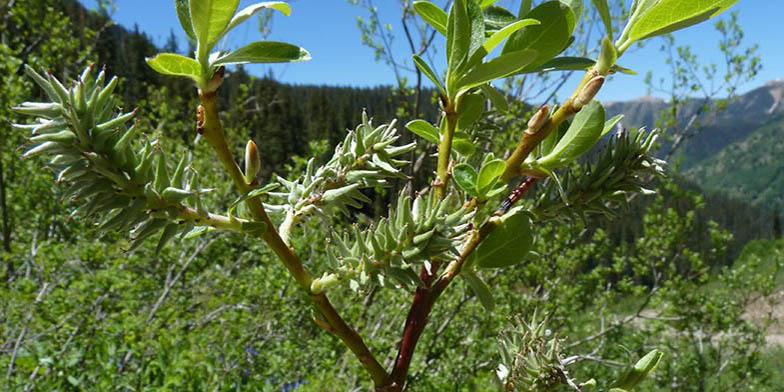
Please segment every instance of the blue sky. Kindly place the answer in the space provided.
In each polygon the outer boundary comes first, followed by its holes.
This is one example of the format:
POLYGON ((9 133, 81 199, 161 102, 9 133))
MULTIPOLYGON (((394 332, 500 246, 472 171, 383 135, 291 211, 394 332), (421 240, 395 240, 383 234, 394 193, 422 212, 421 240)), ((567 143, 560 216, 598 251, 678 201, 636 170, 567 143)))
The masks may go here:
MULTIPOLYGON (((290 17, 276 16, 269 39, 289 42, 302 46, 311 52, 313 60, 303 63, 249 66, 248 71, 260 75, 271 72, 276 79, 287 83, 368 86, 395 83, 393 73, 387 65, 375 61, 372 49, 362 46, 356 20, 358 16, 366 16, 365 11, 342 0, 291 0, 293 11, 290 17)), ((741 0, 732 8, 739 11, 739 21, 744 30, 746 44, 758 43, 763 68, 757 78, 741 87, 741 92, 757 87, 769 80, 784 78, 784 47, 780 33, 780 19, 784 12, 784 0, 741 0)), ((117 9, 112 18, 122 25, 132 29, 136 25, 145 32, 161 47, 172 30, 179 39, 181 49, 187 47, 185 37, 179 25, 172 0, 116 0, 117 9)), ((644 76, 650 69, 655 75, 667 76, 667 67, 659 50, 660 42, 654 39, 642 49, 629 52, 620 60, 621 64, 638 72, 636 76, 618 75, 603 88, 600 98, 607 101, 626 100, 646 95, 644 76)), ((703 62, 722 62, 717 48, 718 34, 710 22, 678 32, 676 36, 678 45, 689 45, 703 62)), ((389 22, 398 37, 392 46, 401 56, 408 52, 399 21, 399 0, 374 0, 383 22, 389 22)), ((260 38, 254 18, 235 29, 221 45, 229 50, 260 38)), ((499 0, 499 4, 512 9, 520 0, 499 0)), ((89 7, 94 7, 95 0, 80 0, 89 7)), ((241 0, 241 7, 257 1, 241 0)), ((436 41, 436 45, 443 46, 443 42, 436 41)))

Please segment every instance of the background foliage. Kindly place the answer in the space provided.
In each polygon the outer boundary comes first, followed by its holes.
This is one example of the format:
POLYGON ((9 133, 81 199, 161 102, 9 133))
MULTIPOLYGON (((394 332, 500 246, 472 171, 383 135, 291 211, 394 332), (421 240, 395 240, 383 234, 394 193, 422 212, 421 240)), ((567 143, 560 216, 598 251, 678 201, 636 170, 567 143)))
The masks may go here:
MULTIPOLYGON (((26 0, 0 5, 0 125, 3 238, 0 321, 0 376, 9 390, 325 390, 361 389, 365 384, 358 364, 338 341, 319 330, 310 320, 306 300, 274 260, 269 250, 237 235, 206 235, 154 255, 154 243, 130 252, 122 234, 101 236, 79 218, 68 220, 72 208, 62 203, 51 172, 38 159, 20 160, 17 148, 25 139, 8 124, 20 121, 8 106, 42 94, 22 73, 23 64, 50 71, 62 78, 72 77, 88 63, 105 64, 108 73, 123 77, 122 101, 145 112, 143 127, 180 143, 205 169, 212 158, 205 143, 194 142, 192 116, 180 108, 198 105, 189 82, 159 76, 143 63, 159 51, 143 33, 113 25, 105 12, 89 12, 71 0, 26 0)), ((614 224, 599 218, 567 225, 543 225, 536 245, 537 260, 493 277, 497 312, 487 314, 462 280, 435 308, 409 381, 418 390, 493 390, 499 357, 495 347, 499 331, 511 326, 508 314, 545 314, 551 330, 569 338, 565 351, 574 376, 613 380, 627 364, 656 347, 665 352, 665 361, 643 390, 776 390, 781 381, 781 349, 772 348, 781 336, 781 316, 773 305, 781 293, 781 240, 746 241, 773 235, 772 213, 720 195, 701 196, 697 187, 677 181, 657 185, 661 194, 635 201, 614 224)), ((290 166, 294 173, 304 170, 304 155, 322 157, 359 123, 363 107, 379 121, 424 117, 434 123, 437 107, 429 90, 405 93, 404 87, 365 89, 283 85, 269 79, 254 79, 239 67, 219 91, 231 147, 240 152, 249 137, 261 146, 264 179, 290 166)), ((361 294, 345 292, 339 305, 385 361, 391 361, 408 304, 384 289, 361 294)), ((312 227, 296 246, 322 259, 325 239, 312 227)), ((369 192, 374 205, 352 213, 360 220, 386 210, 389 194, 382 190, 369 192)), ((221 171, 202 171, 203 182, 226 182, 221 171)), ((216 203, 231 203, 227 190, 210 194, 216 203)), ((509 144, 504 135, 496 135, 488 143, 509 144)), ((163 50, 182 53, 175 39, 163 50)), ((498 116, 499 123, 516 121, 498 116)), ((529 109, 520 102, 517 111, 529 109)))

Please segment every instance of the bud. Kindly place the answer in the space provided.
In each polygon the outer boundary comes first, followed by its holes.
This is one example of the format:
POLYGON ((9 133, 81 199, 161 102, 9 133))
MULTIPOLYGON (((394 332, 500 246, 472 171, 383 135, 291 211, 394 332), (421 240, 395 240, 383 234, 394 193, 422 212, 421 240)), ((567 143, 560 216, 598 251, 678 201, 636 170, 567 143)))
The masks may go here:
POLYGON ((204 131, 205 113, 205 109, 203 105, 199 105, 197 109, 197 132, 201 135, 204 131))
POLYGON ((601 50, 600 55, 594 68, 595 71, 600 75, 606 75, 615 64, 618 58, 616 49, 614 45, 611 41, 609 37, 605 36, 602 42, 601 50))
POLYGON ((661 351, 657 350, 653 350, 642 358, 632 367, 627 371, 624 377, 614 383, 611 387, 627 390, 631 390, 648 377, 657 367, 663 355, 661 351))
POLYGON ((250 184, 254 182, 258 173, 259 173, 261 166, 260 158, 258 150, 256 145, 253 140, 249 140, 246 146, 245 153, 245 177, 246 183, 250 184))
POLYGON ((527 125, 528 125, 528 130, 527 128, 526 133, 533 134, 537 132, 542 126, 547 118, 549 111, 549 106, 545 104, 539 109, 529 121, 527 125))
POLYGON ((596 76, 589 81, 581 90, 573 101, 572 105, 575 110, 580 110, 583 106, 591 101, 596 95, 601 88, 604 82, 605 78, 604 76, 596 76))

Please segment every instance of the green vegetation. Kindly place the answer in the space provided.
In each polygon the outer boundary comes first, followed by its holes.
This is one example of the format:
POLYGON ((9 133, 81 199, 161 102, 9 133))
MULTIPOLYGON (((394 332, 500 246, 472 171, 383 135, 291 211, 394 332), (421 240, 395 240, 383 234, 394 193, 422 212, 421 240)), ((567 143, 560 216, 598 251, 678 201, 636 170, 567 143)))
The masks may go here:
POLYGON ((587 153, 616 122, 594 97, 631 43, 701 21, 735 3, 727 0, 694 4, 667 0, 636 1, 631 9, 595 0, 590 10, 573 1, 522 2, 518 13, 502 9, 488 1, 456 0, 448 12, 422 1, 406 5, 420 14, 424 28, 447 35, 448 72, 440 76, 421 57, 413 59, 420 74, 435 81, 438 89, 409 91, 403 77, 393 90, 285 86, 224 64, 307 60, 307 51, 287 44, 252 43, 233 52, 210 55, 211 46, 228 30, 257 12, 291 12, 284 2, 263 3, 235 13, 237 1, 178 0, 173 3, 198 55, 183 57, 172 39, 160 53, 143 34, 112 25, 104 10, 89 14, 74 1, 31 0, 0 5, 0 99, 17 107, 0 106, 3 243, 0 295, 0 378, 9 391, 369 390, 539 390, 777 390, 782 369, 772 363, 782 354, 764 340, 776 331, 775 314, 766 312, 778 298, 784 263, 781 240, 749 242, 734 265, 732 231, 747 231, 743 216, 711 221, 720 206, 733 205, 738 216, 753 210, 661 178, 662 163, 652 157, 656 134, 630 130, 587 153), (559 106, 532 109, 486 83, 497 78, 547 78, 541 69, 588 70, 581 86, 559 106), (588 25, 606 37, 597 48, 598 58, 556 57, 588 25), (540 35, 547 26, 557 26, 558 35, 540 35))

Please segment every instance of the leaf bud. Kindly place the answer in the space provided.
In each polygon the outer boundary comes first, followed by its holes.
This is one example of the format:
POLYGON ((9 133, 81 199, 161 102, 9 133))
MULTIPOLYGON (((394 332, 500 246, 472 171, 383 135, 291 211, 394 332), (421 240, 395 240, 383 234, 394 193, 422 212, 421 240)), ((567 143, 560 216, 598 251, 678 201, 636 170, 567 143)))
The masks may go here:
POLYGON ((549 105, 545 104, 532 116, 528 123, 528 128, 525 132, 529 134, 533 134, 537 132, 542 126, 546 120, 549 113, 549 105))
POLYGON ((246 183, 251 184, 255 181, 256 177, 259 172, 261 168, 261 163, 259 154, 257 146, 253 140, 249 140, 246 146, 245 153, 245 170, 244 174, 246 183))
POLYGON ((586 84, 580 91, 577 96, 572 103, 573 108, 578 111, 586 104, 590 102, 596 95, 601 88, 605 80, 605 76, 596 76, 586 83, 586 84))
POLYGON ((605 36, 602 42, 600 55, 594 68, 595 71, 600 75, 605 75, 609 73, 611 69, 615 64, 618 58, 617 51, 614 45, 611 41, 609 37, 605 36))

